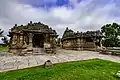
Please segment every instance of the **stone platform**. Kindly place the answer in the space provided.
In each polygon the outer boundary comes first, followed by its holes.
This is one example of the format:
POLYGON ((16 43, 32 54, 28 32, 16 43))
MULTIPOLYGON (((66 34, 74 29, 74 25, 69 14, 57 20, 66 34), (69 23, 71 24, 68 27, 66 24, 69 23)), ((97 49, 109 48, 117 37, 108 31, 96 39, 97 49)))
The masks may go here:
POLYGON ((85 60, 97 58, 101 59, 108 60, 116 62, 119 62, 120 64, 120 57, 116 56, 109 55, 99 54, 98 52, 88 51, 79 51, 67 50, 59 49, 61 50, 57 50, 57 53, 52 55, 51 54, 37 55, 22 56, 8 55, 4 55, 0 56, 0 72, 8 71, 13 70, 26 68, 31 67, 42 65, 43 65, 45 61, 50 60, 54 63, 58 63, 65 62, 74 61, 85 60))

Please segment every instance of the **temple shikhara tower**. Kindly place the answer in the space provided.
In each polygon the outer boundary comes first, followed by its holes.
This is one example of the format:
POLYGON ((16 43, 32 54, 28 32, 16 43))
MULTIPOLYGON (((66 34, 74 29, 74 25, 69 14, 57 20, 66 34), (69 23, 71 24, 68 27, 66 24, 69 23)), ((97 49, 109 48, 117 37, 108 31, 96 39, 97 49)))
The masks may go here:
POLYGON ((97 47, 102 47, 101 43, 102 35, 102 34, 99 30, 95 31, 80 32, 79 31, 75 32, 73 30, 66 28, 66 29, 62 37, 62 41, 61 39, 62 44, 62 48, 66 49, 77 50, 95 50, 99 48, 97 47))
POLYGON ((56 39, 58 36, 55 30, 54 30, 47 25, 44 24, 39 22, 37 23, 32 23, 32 21, 29 21, 31 22, 26 25, 17 26, 17 25, 16 23, 14 27, 10 29, 9 33, 10 41, 10 47, 9 51, 16 54, 32 54, 34 52, 38 52, 39 54, 39 50, 42 50, 46 52, 47 53, 54 53, 55 51, 56 39))

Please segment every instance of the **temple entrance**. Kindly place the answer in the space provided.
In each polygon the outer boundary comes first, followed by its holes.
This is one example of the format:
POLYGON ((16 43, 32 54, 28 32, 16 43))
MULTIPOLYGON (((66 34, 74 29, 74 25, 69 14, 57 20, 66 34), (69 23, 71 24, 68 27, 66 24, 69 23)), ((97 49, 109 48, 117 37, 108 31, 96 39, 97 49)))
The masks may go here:
POLYGON ((44 46, 44 36, 41 34, 34 34, 33 39, 33 47, 38 48, 43 48, 44 46))

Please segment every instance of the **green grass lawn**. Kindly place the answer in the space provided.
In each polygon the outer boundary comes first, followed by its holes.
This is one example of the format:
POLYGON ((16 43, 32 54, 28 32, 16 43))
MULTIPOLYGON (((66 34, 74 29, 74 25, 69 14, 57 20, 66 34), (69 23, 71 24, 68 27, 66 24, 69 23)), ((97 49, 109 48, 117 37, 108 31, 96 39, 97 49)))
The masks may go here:
POLYGON ((0 51, 5 50, 7 51, 9 48, 8 47, 4 47, 0 46, 0 51))
POLYGON ((41 66, 42 67, 37 67, 21 70, 12 71, 8 72, 0 73, 0 80, 120 80, 120 78, 117 78, 115 75, 115 74, 119 69, 120 71, 120 63, 118 63, 102 60, 96 59, 94 60, 82 61, 74 62, 62 63, 56 64, 50 69, 46 69, 41 66))

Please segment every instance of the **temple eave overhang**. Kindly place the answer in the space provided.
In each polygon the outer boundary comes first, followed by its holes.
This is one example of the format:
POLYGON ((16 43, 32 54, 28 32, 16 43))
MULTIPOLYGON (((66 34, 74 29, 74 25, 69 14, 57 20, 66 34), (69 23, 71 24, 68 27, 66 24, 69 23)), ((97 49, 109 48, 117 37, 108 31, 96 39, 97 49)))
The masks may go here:
POLYGON ((72 37, 68 37, 62 38, 62 41, 67 40, 81 38, 79 39, 84 38, 82 39, 89 38, 102 38, 104 36, 76 36, 72 37))
POLYGON ((24 29, 22 30, 28 32, 32 32, 43 33, 53 33, 51 32, 50 32, 42 30, 34 30, 24 29))

